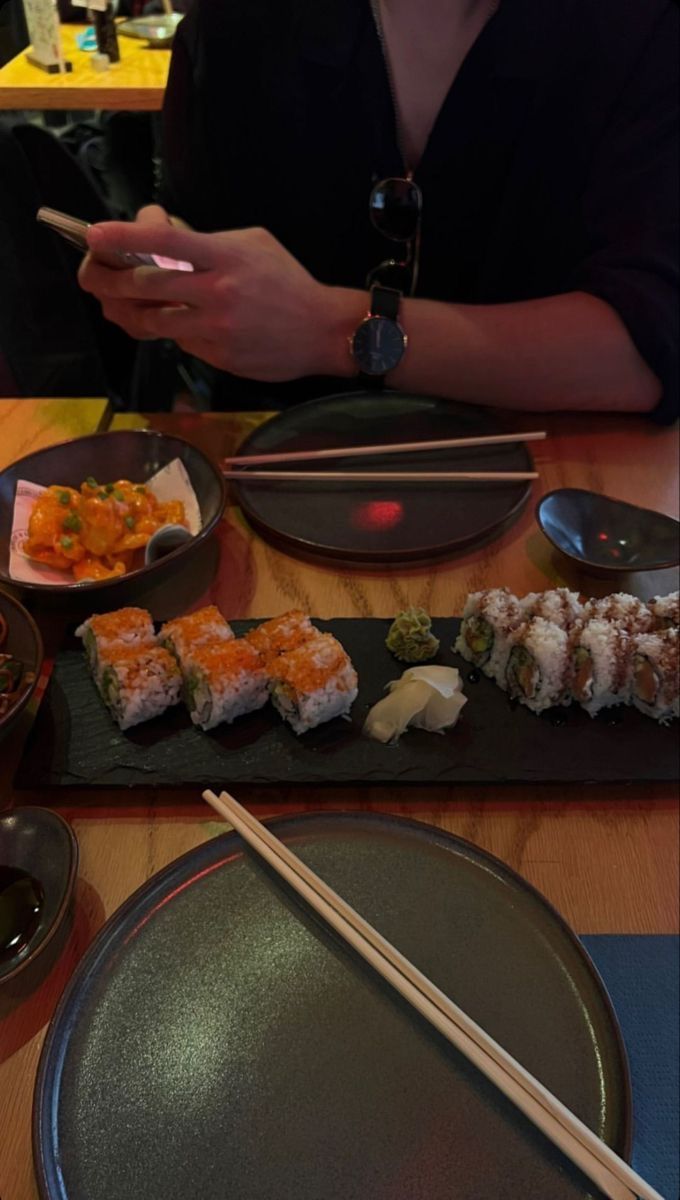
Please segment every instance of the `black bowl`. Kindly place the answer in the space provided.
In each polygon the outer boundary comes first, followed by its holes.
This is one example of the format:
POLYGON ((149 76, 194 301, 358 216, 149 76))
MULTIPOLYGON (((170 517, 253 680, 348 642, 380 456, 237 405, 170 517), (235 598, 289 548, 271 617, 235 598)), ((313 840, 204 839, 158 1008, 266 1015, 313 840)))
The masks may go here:
POLYGON ((149 585, 185 571, 220 520, 226 503, 226 486, 218 467, 199 450, 181 438, 146 430, 122 430, 79 438, 40 450, 14 463, 0 473, 0 579, 37 596, 102 597, 116 605, 133 599, 149 585), (17 480, 24 479, 45 486, 56 484, 77 487, 90 475, 103 480, 127 479, 143 482, 175 458, 179 458, 187 471, 198 500, 203 527, 193 539, 156 562, 143 566, 115 579, 54 584, 12 581, 9 574, 9 545, 17 480))
POLYGON ((0 963, 0 985, 12 978, 31 964, 45 949, 56 933, 68 911, 76 880, 79 855, 77 838, 70 825, 57 813, 41 807, 25 807, 0 815, 0 864, 26 872, 38 880, 43 889, 44 899, 37 926, 26 943, 11 957, 0 963))
POLYGON ((536 506, 537 523, 551 543, 567 557, 596 575, 609 576, 616 573, 658 570, 675 566, 680 560, 680 523, 666 515, 583 489, 565 488, 547 493, 536 506))
POLYGON ((14 598, 0 590, 0 615, 7 627, 6 637, 0 646, 0 653, 10 654, 24 664, 25 670, 33 675, 33 679, 21 690, 18 700, 0 718, 0 737, 2 737, 24 708, 37 686, 43 659, 43 644, 38 628, 29 614, 14 598))

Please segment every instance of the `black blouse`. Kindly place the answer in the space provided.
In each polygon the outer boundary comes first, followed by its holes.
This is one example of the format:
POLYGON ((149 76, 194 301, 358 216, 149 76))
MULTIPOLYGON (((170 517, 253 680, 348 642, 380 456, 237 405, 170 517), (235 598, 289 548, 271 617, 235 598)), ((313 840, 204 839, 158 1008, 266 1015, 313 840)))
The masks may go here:
MULTIPOLYGON (((424 196, 418 296, 487 305, 581 290, 600 296, 620 314, 641 354, 663 382, 664 396, 654 416, 673 421, 678 409, 678 9, 670 0, 503 0, 462 65, 439 114, 415 176, 424 196)), ((367 0, 195 0, 177 35, 164 111, 162 201, 197 229, 206 231, 260 225, 271 231, 321 282, 363 288, 367 271, 394 251, 370 225, 367 202, 373 181, 403 172, 386 69, 367 0)), ((297 381, 283 386, 221 377, 221 402, 230 406, 300 399, 321 390, 347 390, 347 381, 297 381)))

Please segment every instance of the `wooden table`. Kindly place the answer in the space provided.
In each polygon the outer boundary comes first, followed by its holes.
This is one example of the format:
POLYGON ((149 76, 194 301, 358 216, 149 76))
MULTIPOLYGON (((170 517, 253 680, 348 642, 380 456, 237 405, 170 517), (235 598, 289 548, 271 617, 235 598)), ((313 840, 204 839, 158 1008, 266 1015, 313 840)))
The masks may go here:
MULTIPOLYGON (((405 788, 328 788, 320 795, 241 788, 238 793, 260 817, 284 811, 355 808, 410 815, 460 835, 493 852, 541 890, 579 933, 672 933, 678 931, 678 803, 674 786, 636 784, 627 788, 578 786, 434 787, 418 793, 405 788)), ((74 826, 80 842, 81 860, 74 921, 61 955, 30 979, 20 976, 0 991, 0 1195, 5 1200, 37 1200, 30 1150, 30 1114, 35 1071, 45 1029, 63 987, 100 924, 139 884, 181 853, 214 835, 219 827, 193 793, 147 789, 52 796, 12 792, 6 765, 4 804, 55 803, 74 826)), ((229 617, 265 617, 297 604, 320 616, 389 616, 408 603, 421 604, 436 616, 458 613, 468 590, 505 583, 518 592, 570 583, 593 595, 609 590, 601 581, 566 575, 535 523, 532 504, 514 527, 491 545, 440 565, 337 573, 332 567, 304 565, 257 539, 232 504, 220 531, 222 559, 229 567, 211 595, 229 617)), ((637 417, 562 415, 548 418, 549 441, 533 448, 540 475, 535 495, 566 484, 593 488, 677 515, 678 431, 659 429, 637 417)), ((203 417, 184 415, 125 416, 114 425, 151 425, 192 439, 216 456, 232 451, 243 435, 262 415, 217 414, 203 417)), ((24 400, 26 420, 3 428, 3 410, 0 406, 0 446, 6 458, 45 442, 45 412, 53 422, 56 410, 24 400)), ((645 597, 677 587, 677 571, 622 579, 621 586, 645 597)), ((57 429, 74 420, 83 426, 84 402, 64 401, 57 429)), ((518 416, 516 428, 535 427, 536 417, 518 416)), ((25 727, 18 734, 11 752, 17 755, 25 727)))
POLYGON ((157 111, 161 110, 169 71, 171 51, 167 49, 149 48, 146 41, 119 35, 120 61, 100 73, 91 64, 92 52, 79 50, 75 38, 87 27, 64 24, 61 28, 64 58, 72 63, 72 72, 52 75, 27 61, 25 49, 0 70, 0 110, 96 110, 157 111))

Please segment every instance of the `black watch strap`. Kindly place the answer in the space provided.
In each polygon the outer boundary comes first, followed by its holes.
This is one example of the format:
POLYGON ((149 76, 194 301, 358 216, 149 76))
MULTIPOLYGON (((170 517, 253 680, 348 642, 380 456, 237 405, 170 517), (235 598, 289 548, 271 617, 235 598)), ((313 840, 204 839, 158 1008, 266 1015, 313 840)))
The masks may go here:
POLYGON ((370 294, 370 315, 375 316, 381 316, 396 322, 399 314, 399 309, 402 293, 396 289, 384 287, 379 285, 373 285, 370 294))

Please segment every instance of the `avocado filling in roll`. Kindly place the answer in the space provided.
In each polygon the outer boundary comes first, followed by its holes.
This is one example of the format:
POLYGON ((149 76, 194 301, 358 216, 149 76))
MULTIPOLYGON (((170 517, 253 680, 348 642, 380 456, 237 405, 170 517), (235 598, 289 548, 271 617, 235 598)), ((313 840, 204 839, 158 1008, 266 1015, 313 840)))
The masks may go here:
POLYGON ((532 654, 522 645, 516 645, 511 649, 507 667, 507 677, 508 689, 511 696, 523 695, 530 700, 534 698, 540 685, 540 671, 532 654))
POLYGON ((115 710, 119 699, 119 683, 115 671, 112 667, 106 667, 102 673, 101 684, 101 694, 106 704, 115 710))
POLYGON ((209 723, 212 715, 212 698, 209 687, 204 677, 192 671, 187 677, 183 690, 183 698, 186 705, 196 722, 202 725, 209 723))
POLYGON ((465 641, 474 657, 475 665, 480 666, 487 662, 493 648, 494 638, 494 631, 490 624, 482 617, 478 615, 472 615, 465 621, 464 633, 465 641))
POLYGON ((582 703, 591 701, 593 693, 593 661, 590 653, 584 646, 577 646, 572 657, 572 683, 571 690, 575 699, 582 703))
POLYGON ((655 704, 660 684, 660 678, 649 659, 641 655, 636 655, 634 662, 634 687, 636 696, 643 702, 651 706, 655 704))

